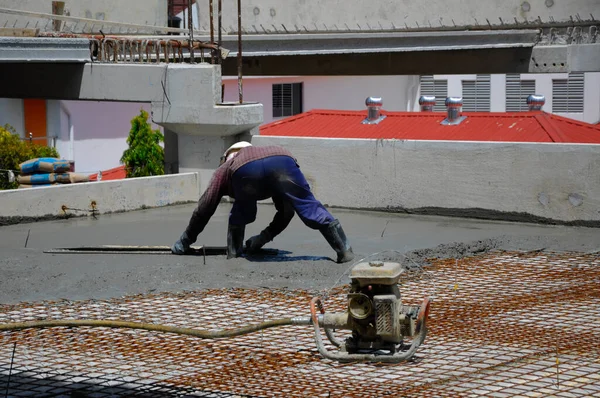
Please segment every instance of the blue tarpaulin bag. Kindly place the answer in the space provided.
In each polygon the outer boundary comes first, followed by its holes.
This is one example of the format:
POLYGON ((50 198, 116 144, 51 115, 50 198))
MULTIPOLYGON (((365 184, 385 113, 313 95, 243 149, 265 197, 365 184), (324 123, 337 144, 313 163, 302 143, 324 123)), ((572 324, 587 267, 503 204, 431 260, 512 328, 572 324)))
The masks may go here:
POLYGON ((50 173, 61 173, 70 171, 70 162, 67 160, 55 158, 37 158, 26 161, 20 164, 20 169, 22 174, 50 173))
POLYGON ((45 185, 52 184, 56 182, 56 174, 34 174, 32 175, 22 175, 18 176, 17 181, 18 179, 19 184, 32 185, 45 185))

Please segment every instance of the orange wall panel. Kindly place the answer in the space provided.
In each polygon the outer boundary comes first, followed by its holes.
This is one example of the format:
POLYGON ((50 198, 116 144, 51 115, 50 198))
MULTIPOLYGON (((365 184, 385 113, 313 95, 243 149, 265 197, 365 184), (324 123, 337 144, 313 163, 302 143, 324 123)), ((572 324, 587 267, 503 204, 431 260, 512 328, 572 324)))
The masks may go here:
POLYGON ((29 134, 31 131, 33 138, 33 143, 40 145, 46 145, 47 141, 41 137, 47 137, 47 115, 46 100, 38 99, 23 99, 24 109, 24 124, 25 128, 24 137, 29 139, 29 134))

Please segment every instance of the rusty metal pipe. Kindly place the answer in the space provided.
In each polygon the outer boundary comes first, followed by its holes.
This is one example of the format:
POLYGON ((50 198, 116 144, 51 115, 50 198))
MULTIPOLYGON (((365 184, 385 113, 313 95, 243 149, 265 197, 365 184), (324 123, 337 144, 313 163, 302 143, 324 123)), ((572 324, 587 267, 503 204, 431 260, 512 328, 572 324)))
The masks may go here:
MULTIPOLYGON (((222 0, 218 0, 218 47, 221 48, 222 44, 222 0)), ((218 53, 219 63, 222 63, 222 56, 220 50, 218 53)))
MULTIPOLYGON (((214 17, 213 0, 209 0, 209 7, 210 27, 210 42, 214 44, 214 17)), ((211 63, 214 64, 215 62, 215 54, 213 50, 211 53, 211 63)))
POLYGON ((193 28, 193 20, 192 16, 193 12, 192 5, 192 0, 188 0, 188 19, 190 43, 189 49, 190 53, 190 61, 193 65, 195 62, 194 52, 194 48, 193 41, 194 41, 193 34, 194 33, 193 28))
POLYGON ((238 66, 237 64, 238 70, 238 85, 239 103, 242 104, 243 102, 243 93, 242 70, 242 34, 241 5, 241 0, 237 0, 238 12, 238 51, 237 60, 238 66))

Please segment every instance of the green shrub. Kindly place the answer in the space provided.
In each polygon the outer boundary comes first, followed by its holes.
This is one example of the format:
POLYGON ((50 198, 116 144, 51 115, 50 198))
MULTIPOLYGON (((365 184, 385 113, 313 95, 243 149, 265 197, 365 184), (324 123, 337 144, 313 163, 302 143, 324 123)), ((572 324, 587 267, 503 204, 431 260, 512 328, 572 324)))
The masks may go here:
POLYGON ((159 143, 164 141, 164 137, 160 130, 152 130, 148 120, 148 113, 142 109, 139 115, 132 119, 131 124, 131 129, 127 141, 129 148, 123 152, 121 163, 125 165, 128 178, 135 177, 162 175, 164 174, 164 150, 159 143))
MULTIPOLYGON (((7 170, 19 170, 19 165, 28 160, 41 157, 49 157, 58 158, 60 157, 56 149, 47 146, 35 145, 27 141, 23 141, 15 131, 13 127, 8 124, 4 126, 0 126, 0 169, 7 170)), ((0 189, 14 189, 18 187, 18 183, 14 182, 9 182, 7 171, 2 171, 0 174, 0 189)))

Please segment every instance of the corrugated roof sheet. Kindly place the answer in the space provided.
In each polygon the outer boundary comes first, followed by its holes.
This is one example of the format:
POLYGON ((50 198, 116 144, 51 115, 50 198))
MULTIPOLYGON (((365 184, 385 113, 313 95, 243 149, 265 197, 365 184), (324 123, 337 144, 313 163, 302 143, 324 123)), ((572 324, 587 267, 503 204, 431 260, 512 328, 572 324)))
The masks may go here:
MULTIPOLYGON (((126 173, 125 166, 123 165, 108 170, 102 171, 102 181, 108 181, 126 179, 126 173)), ((89 181, 97 181, 98 173, 96 173, 89 176, 89 181)))
POLYGON ((595 143, 600 143, 600 126, 577 121, 540 111, 503 113, 462 112, 462 116, 468 116, 461 124, 453 126, 442 125, 441 122, 446 118, 446 114, 441 112, 381 112, 387 117, 378 124, 369 125, 360 123, 366 118, 366 111, 313 110, 295 116, 270 123, 261 127, 260 135, 272 136, 377 139, 442 140, 477 141, 526 142, 595 143))

